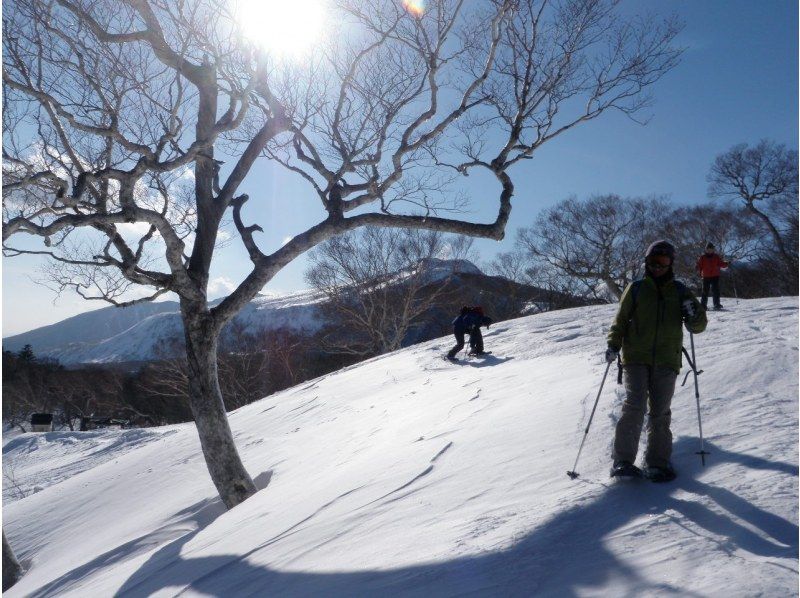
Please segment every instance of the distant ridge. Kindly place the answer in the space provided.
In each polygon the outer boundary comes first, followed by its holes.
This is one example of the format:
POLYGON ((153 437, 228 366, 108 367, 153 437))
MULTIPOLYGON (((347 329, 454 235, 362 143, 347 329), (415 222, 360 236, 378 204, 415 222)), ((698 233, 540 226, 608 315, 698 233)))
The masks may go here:
MULTIPOLYGON (((57 323, 19 334, 3 338, 3 349, 16 352, 29 343, 37 356, 56 359, 63 364, 141 362, 156 359, 155 350, 159 342, 183 335, 178 301, 165 301, 138 304, 130 307, 120 308, 111 306, 74 316, 57 323)), ((313 291, 307 290, 286 294, 266 293, 258 295, 233 320, 251 330, 285 328, 312 333, 318 330, 324 322, 318 308, 322 298, 313 291)), ((454 274, 482 276, 481 270, 471 262, 464 260, 429 259, 419 264, 430 284, 454 274)), ((412 272, 398 272, 393 281, 398 283, 412 272)))
MULTIPOLYGON (((160 341, 180 336, 182 329, 178 303, 173 301, 146 303, 124 308, 110 307, 78 315, 54 324, 3 339, 3 350, 17 351, 29 343, 37 356, 57 359, 66 366, 84 363, 108 363, 148 361, 156 358, 154 350, 160 341)), ((250 327, 271 329, 285 327, 300 330, 315 330, 319 324, 316 304, 319 300, 307 291, 282 295, 259 295, 241 311, 235 320, 250 327)))

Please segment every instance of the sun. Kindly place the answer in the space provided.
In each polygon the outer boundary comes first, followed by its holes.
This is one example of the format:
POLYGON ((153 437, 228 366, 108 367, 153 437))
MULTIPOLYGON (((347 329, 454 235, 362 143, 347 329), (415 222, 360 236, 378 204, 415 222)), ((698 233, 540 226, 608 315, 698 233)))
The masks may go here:
POLYGON ((425 4, 424 0, 402 0, 402 4, 407 11, 415 17, 422 17, 425 11, 425 4))
POLYGON ((234 7, 240 27, 245 36, 260 45, 274 57, 283 58, 295 58, 304 56, 323 39, 325 27, 328 18, 327 0, 234 0, 234 7))

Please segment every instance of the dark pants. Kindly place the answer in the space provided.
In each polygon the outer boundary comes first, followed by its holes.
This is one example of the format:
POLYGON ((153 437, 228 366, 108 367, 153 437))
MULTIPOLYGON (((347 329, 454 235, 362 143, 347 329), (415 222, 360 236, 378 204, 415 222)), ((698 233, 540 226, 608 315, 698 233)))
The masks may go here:
POLYGON ((629 364, 624 367, 626 398, 623 404, 621 415, 616 427, 612 457, 616 461, 627 461, 635 463, 646 407, 649 413, 647 429, 647 447, 645 455, 645 466, 664 467, 669 466, 672 449, 672 435, 670 430, 671 416, 671 401, 674 391, 677 375, 673 369, 659 366, 655 367, 638 364, 629 364))
MULTIPOLYGON (((484 349, 482 334, 479 327, 475 327, 469 331, 470 336, 469 343, 471 353, 483 353, 484 349)), ((465 332, 453 330, 456 341, 456 345, 448 352, 448 358, 453 358, 464 348, 465 342, 465 332)))
POLYGON ((479 327, 476 326, 470 334, 470 346, 471 352, 480 354, 484 352, 484 347, 482 334, 479 327))
POLYGON ((703 278, 703 288, 701 302, 704 308, 707 307, 708 296, 709 294, 709 289, 711 289, 713 300, 713 305, 717 308, 721 307, 719 285, 719 277, 714 277, 710 278, 703 278))
POLYGON ((454 331, 454 335, 456 340, 456 345, 449 351, 447 356, 451 359, 455 357, 464 347, 465 343, 465 331, 454 331))

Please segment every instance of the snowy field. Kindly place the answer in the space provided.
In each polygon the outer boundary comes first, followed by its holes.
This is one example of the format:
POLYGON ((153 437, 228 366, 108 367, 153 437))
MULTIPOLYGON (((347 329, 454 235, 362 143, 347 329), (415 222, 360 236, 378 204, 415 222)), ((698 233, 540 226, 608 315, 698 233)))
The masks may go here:
POLYGON ((270 596, 796 596, 798 592, 798 299, 728 300, 729 311, 709 314, 708 332, 696 337, 704 435, 710 456, 702 467, 692 378, 677 390, 673 403, 674 462, 680 477, 672 483, 610 482, 608 474, 613 427, 624 394, 610 373, 573 482, 565 473, 572 467, 604 369, 605 334, 616 307, 602 306, 545 313, 493 326, 485 336, 489 358, 452 364, 440 359, 453 340, 439 339, 372 360, 285 391, 233 412, 231 421, 243 459, 262 491, 229 513, 222 508, 206 472, 193 425, 111 432, 25 434, 4 440, 4 529, 28 572, 7 597, 270 596))

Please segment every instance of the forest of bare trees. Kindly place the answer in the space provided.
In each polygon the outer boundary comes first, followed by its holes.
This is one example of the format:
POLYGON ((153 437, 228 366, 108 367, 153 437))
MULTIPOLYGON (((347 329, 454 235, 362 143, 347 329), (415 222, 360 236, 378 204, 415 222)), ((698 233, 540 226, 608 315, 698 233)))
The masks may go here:
MULTIPOLYGON (((728 180, 720 174, 721 165, 731 160, 731 153, 740 154, 745 146, 739 146, 716 159, 709 176, 711 198, 729 194, 734 200, 690 205, 675 205, 662 198, 625 198, 614 195, 593 196, 584 200, 568 198, 541 212, 533 224, 519 230, 514 250, 499 255, 492 264, 492 271, 514 280, 547 288, 555 288, 586 299, 616 302, 627 284, 643 275, 643 256, 648 245, 655 239, 668 239, 676 248, 675 275, 691 286, 698 287, 699 279, 695 267, 697 259, 709 242, 732 264, 722 278, 723 292, 740 297, 755 297, 797 294, 798 225, 797 154, 765 140, 752 151, 773 153, 769 173, 765 165, 760 174, 740 172, 728 180), (768 190, 760 193, 744 191, 747 185, 759 185, 768 190), (747 177, 758 178, 756 182, 746 183, 747 177), (738 188, 735 180, 745 181, 738 188)), ((760 160, 750 155, 751 162, 760 160)))
POLYGON ((778 292, 796 294, 798 282, 798 153, 767 138, 751 147, 744 143, 736 145, 717 157, 709 172, 709 195, 742 206, 754 226, 759 226, 768 237, 762 245, 762 256, 768 255, 773 264, 773 277, 778 292))

